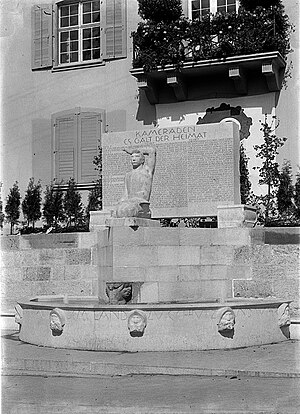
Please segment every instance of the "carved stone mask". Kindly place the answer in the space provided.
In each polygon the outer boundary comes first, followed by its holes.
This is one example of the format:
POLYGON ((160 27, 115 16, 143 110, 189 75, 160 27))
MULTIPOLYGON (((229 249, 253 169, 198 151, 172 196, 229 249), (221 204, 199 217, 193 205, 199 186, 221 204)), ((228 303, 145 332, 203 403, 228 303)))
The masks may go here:
POLYGON ((50 312, 50 328, 54 336, 57 336, 62 334, 65 323, 65 319, 63 310, 56 308, 50 312))
POLYGON ((231 331, 234 329, 235 323, 235 315, 232 309, 228 307, 220 309, 219 314, 220 315, 218 323, 218 332, 231 331))
POLYGON ((129 315, 128 320, 128 328, 131 336, 134 337, 139 337, 143 336, 147 323, 147 318, 145 312, 137 310, 133 310, 129 315))
POLYGON ((292 323, 291 322, 289 304, 285 303, 284 303, 278 307, 278 319, 279 327, 288 326, 292 323))
POLYGON ((21 326, 22 325, 23 311, 22 307, 18 304, 15 307, 15 322, 19 325, 21 326))
POLYGON ((112 304, 125 304, 131 300, 132 296, 132 285, 129 283, 107 282, 106 285, 106 292, 109 299, 109 303, 112 304))

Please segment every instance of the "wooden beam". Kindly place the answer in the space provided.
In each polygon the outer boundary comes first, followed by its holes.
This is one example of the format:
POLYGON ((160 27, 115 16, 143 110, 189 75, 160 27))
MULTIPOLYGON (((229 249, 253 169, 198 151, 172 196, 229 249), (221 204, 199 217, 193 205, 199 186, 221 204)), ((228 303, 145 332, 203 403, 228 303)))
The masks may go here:
POLYGON ((282 79, 279 75, 279 68, 275 61, 273 59, 272 61, 264 63, 262 63, 262 73, 265 77, 269 91, 271 92, 275 91, 279 91, 281 88, 282 79))
POLYGON ((158 93, 157 89, 152 81, 146 75, 144 76, 140 76, 138 79, 138 88, 145 91, 145 93, 150 104, 157 104, 158 102, 158 93))
POLYGON ((187 99, 187 88, 185 83, 182 79, 178 74, 174 74, 170 75, 167 75, 167 85, 173 86, 172 87, 177 101, 183 101, 187 99))
POLYGON ((243 95, 247 94, 247 83, 246 78, 241 67, 239 66, 233 66, 229 68, 229 78, 233 80, 235 88, 237 93, 243 95))

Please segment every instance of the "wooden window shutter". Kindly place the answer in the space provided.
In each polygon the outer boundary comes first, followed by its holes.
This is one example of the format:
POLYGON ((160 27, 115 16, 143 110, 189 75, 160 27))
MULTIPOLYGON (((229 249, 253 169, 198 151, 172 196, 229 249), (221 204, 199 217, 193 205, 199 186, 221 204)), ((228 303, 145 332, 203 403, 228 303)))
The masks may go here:
POLYGON ((78 146, 79 144, 78 155, 78 183, 90 183, 94 181, 98 178, 98 174, 93 163, 94 158, 98 153, 98 149, 101 144, 101 114, 97 113, 89 112, 84 112, 79 115, 79 139, 78 146))
POLYGON ((34 5, 32 8, 32 69, 39 69, 48 68, 52 67, 52 60, 53 56, 52 51, 52 38, 53 34, 52 19, 53 14, 52 9, 52 4, 44 4, 40 5, 34 5))
POLYGON ((103 55, 104 59, 112 59, 117 58, 126 57, 127 49, 127 26, 126 22, 127 18, 127 0, 103 0, 103 7, 106 8, 102 11, 105 15, 105 24, 103 40, 104 40, 103 49, 103 55))
POLYGON ((77 122, 78 115, 74 114, 58 116, 55 120, 54 126, 55 130, 55 177, 58 183, 62 181, 67 182, 71 178, 77 179, 77 161, 76 163, 77 155, 77 147, 78 133, 77 122))

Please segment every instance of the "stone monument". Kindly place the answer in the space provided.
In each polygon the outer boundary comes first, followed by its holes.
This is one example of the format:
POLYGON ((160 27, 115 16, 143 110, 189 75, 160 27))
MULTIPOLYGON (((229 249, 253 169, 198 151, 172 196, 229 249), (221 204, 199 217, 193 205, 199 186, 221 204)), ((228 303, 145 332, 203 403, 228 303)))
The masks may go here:
POLYGON ((103 210, 110 212, 121 199, 121 203, 115 211, 115 217, 133 215, 133 206, 128 202, 129 198, 140 199, 143 204, 143 211, 139 210, 138 217, 150 218, 147 210, 153 179, 153 188, 151 196, 151 219, 209 216, 217 216, 217 206, 223 206, 240 204, 239 163, 239 149, 240 143, 238 126, 231 122, 226 123, 180 126, 165 128, 154 128, 147 130, 117 132, 104 134, 102 141, 103 157, 103 210), (134 167, 133 172, 127 173, 130 168, 129 159, 124 156, 123 149, 134 158, 136 163, 142 162, 145 155, 145 163, 134 167), (137 187, 128 193, 128 186, 131 179, 137 187), (148 149, 156 148, 156 158, 148 149), (140 153, 133 153, 132 147, 140 151, 140 153), (124 192, 124 176, 126 176, 125 195, 124 192), (149 181, 146 185, 145 177, 149 177, 149 181), (156 159, 155 175, 153 175, 156 159), (146 170, 147 162, 149 170, 146 170), (146 173, 140 174, 140 170, 146 173), (141 191, 142 186, 146 187, 141 191))
POLYGON ((251 221, 251 211, 246 217, 240 212, 237 221, 236 206, 240 209, 239 178, 239 139, 237 126, 231 123, 163 128, 108 134, 103 138, 103 190, 105 211, 100 213, 109 216, 92 236, 94 243, 92 250, 93 265, 98 276, 97 296, 89 297, 46 298, 40 297, 20 303, 17 309, 21 340, 33 344, 63 348, 109 351, 174 351, 234 348, 284 341, 289 337, 289 300, 276 298, 258 299, 234 297, 234 281, 249 279, 254 266, 248 258, 255 245, 264 245, 264 235, 261 229, 245 228, 244 223, 251 221), (163 228, 155 218, 172 217, 190 217, 202 215, 216 215, 220 205, 224 227, 215 229, 191 228, 163 228), (150 196, 152 216, 149 208, 150 196), (244 256, 248 259, 245 266, 244 256))

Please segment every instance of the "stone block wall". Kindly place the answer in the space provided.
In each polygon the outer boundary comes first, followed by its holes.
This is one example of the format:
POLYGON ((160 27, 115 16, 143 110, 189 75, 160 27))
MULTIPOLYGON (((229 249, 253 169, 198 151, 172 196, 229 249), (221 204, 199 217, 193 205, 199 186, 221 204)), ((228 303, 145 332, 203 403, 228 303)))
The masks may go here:
POLYGON ((103 244, 100 248, 99 261, 99 289, 100 297, 105 298, 105 284, 106 280, 120 282, 142 282, 139 301, 149 303, 160 302, 221 300, 232 297, 232 282, 234 278, 249 278, 251 273, 250 265, 236 265, 234 261, 235 247, 264 243, 264 232, 259 229, 201 229, 179 228, 157 228, 141 227, 136 230, 127 227, 113 227, 103 232, 103 244))
POLYGON ((95 257, 97 248, 97 233, 71 233, 69 234, 40 234, 24 236, 7 236, 1 238, 1 306, 2 312, 13 310, 17 299, 30 298, 39 295, 93 295, 98 293, 98 275, 95 257))
POLYGON ((262 298, 275 297, 293 301, 291 308, 295 316, 299 314, 299 242, 299 230, 284 231, 282 240, 280 230, 248 229, 201 229, 175 228, 140 228, 136 230, 116 227, 103 232, 103 244, 100 249, 99 262, 99 291, 101 297, 105 297, 105 281, 141 282, 140 302, 153 302, 220 299, 231 297, 248 298, 262 298), (264 243, 267 238, 268 244, 264 243))
POLYGON ((13 310, 15 304, 18 299, 29 298, 40 295, 72 295, 81 296, 93 295, 106 298, 105 287, 106 281, 142 282, 139 301, 148 303, 167 301, 204 300, 231 297, 262 298, 275 297, 293 301, 291 308, 294 316, 300 316, 299 305, 299 260, 300 256, 299 239, 299 229, 283 230, 275 229, 214 229, 164 228, 139 228, 135 230, 123 227, 107 229, 99 232, 1 237, 1 286, 2 312, 13 310))
POLYGON ((277 245, 268 244, 260 246, 246 246, 235 249, 234 263, 238 266, 245 266, 249 268, 249 277, 245 278, 235 277, 233 280, 233 297, 260 298, 274 297, 293 300, 291 307, 292 311, 295 316, 300 316, 299 307, 299 295, 300 269, 299 265, 300 253, 300 248, 299 244, 287 244, 277 245))

